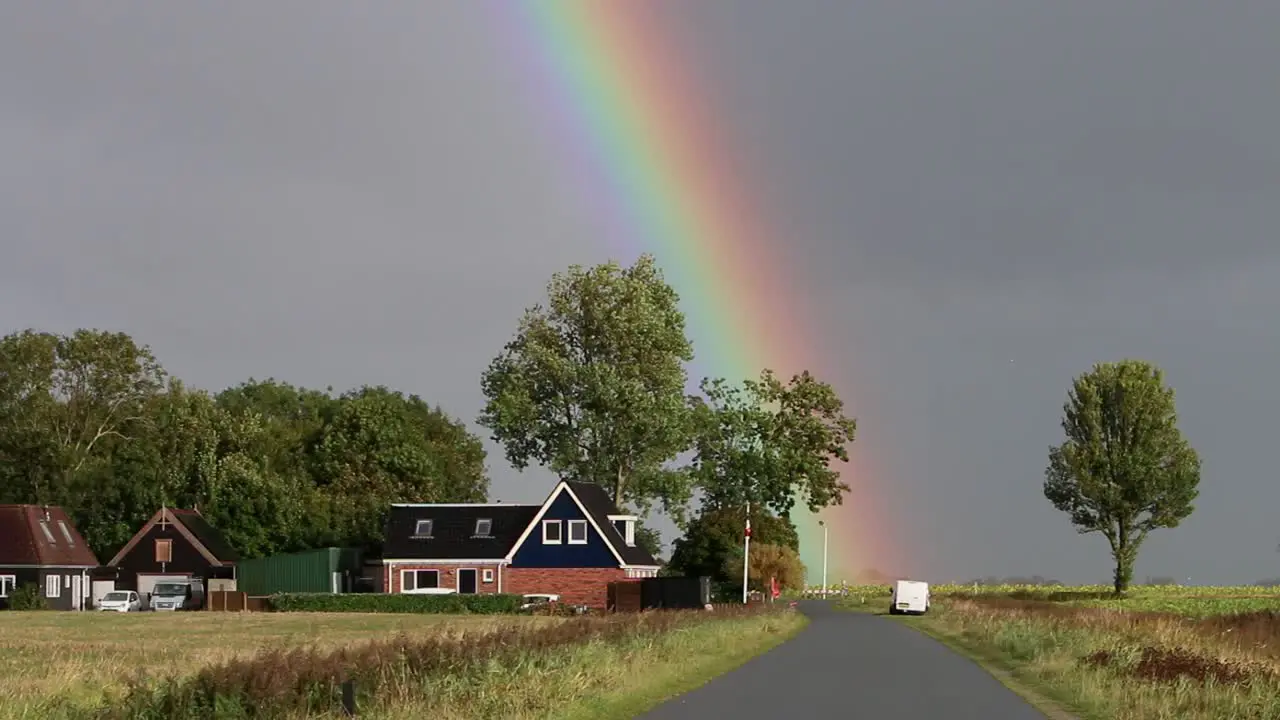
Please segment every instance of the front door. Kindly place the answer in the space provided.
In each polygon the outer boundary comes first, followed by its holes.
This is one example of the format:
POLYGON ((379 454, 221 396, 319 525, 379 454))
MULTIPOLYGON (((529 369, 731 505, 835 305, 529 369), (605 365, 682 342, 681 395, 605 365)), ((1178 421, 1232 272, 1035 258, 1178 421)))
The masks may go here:
POLYGON ((458 594, 476 594, 477 590, 477 569, 458 569, 457 574, 458 594))
POLYGON ((72 610, 79 610, 83 609, 83 604, 84 594, 82 582, 82 576, 74 574, 71 578, 72 583, 71 590, 72 610))

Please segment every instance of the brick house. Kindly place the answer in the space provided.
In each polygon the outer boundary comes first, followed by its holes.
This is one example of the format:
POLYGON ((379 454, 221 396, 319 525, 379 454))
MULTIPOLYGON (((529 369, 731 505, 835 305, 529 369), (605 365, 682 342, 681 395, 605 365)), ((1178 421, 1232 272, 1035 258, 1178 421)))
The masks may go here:
POLYGON ((61 507, 24 504, 0 505, 0 608, 8 608, 9 594, 18 587, 28 584, 37 584, 48 608, 62 610, 84 610, 90 606, 90 573, 98 564, 98 560, 86 543, 65 511, 61 507))
POLYGON ((558 593, 562 602, 604 608, 607 600, 607 584, 612 581, 656 576, 659 566, 650 553, 635 544, 635 516, 619 512, 604 489, 594 484, 560 481, 542 504, 393 504, 388 520, 382 555, 382 591, 389 593, 511 593, 515 594, 558 593))

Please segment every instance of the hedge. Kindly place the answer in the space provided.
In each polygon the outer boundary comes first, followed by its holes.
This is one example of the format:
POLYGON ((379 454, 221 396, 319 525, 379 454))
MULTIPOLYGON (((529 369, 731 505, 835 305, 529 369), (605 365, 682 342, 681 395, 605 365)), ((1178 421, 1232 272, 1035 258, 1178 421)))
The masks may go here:
POLYGON ((384 594, 280 593, 268 597, 268 605, 271 610, 282 612, 343 612, 368 613, 481 614, 506 614, 518 612, 520 607, 525 601, 522 596, 511 594, 457 594, 435 595, 407 594, 384 594))

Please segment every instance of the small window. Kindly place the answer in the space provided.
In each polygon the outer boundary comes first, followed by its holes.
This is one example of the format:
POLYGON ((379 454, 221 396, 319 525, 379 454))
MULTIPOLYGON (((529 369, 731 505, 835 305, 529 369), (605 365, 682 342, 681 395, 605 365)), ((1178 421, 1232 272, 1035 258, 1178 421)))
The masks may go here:
POLYGON ((569 544, 587 544, 587 520, 570 520, 568 523, 568 540, 569 544))
POLYGON ((543 544, 562 544, 561 524, 561 520, 544 520, 542 524, 543 534, 543 544))
POLYGON ((7 598, 12 591, 16 588, 16 576, 12 575, 0 575, 0 598, 7 598))
POLYGON ((490 568, 487 568, 482 570, 482 583, 493 583, 494 579, 494 570, 490 568))
POLYGON ((57 575, 47 575, 45 579, 45 595, 49 598, 59 598, 61 590, 61 577, 57 575))
POLYGON ((492 519, 488 518, 481 518, 476 521, 474 536, 479 537, 490 537, 492 529, 492 519))
POLYGON ((74 540, 66 523, 60 520, 58 524, 62 535, 70 546, 74 547, 75 543, 74 540))
POLYGON ((157 539, 155 542, 155 562, 160 563, 168 563, 172 562, 172 539, 157 539))
POLYGON ((421 538, 432 538, 433 522, 431 519, 422 519, 416 521, 414 533, 414 537, 421 538))
POLYGON ((51 544, 56 544, 56 540, 47 523, 42 520, 39 524, 42 531, 47 540, 51 544))
POLYGON ((439 588, 439 570, 404 570, 401 574, 401 592, 411 592, 439 588))

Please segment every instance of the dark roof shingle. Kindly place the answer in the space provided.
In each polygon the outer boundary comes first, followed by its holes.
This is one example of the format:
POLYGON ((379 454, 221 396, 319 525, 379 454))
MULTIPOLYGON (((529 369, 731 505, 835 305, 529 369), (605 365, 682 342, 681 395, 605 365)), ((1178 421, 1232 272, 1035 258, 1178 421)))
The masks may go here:
POLYGON ((392 505, 387 521, 382 556, 387 559, 417 559, 430 560, 471 559, 475 560, 500 559, 506 555, 540 509, 540 505, 498 504, 468 505, 392 505), (413 538, 417 521, 432 519, 432 536, 428 538, 413 538), (492 521, 490 533, 488 537, 475 537, 476 520, 486 518, 492 521))
POLYGON ((226 541, 222 533, 211 525, 198 511, 181 509, 170 509, 171 515, 176 519, 212 554, 219 560, 225 563, 234 563, 240 559, 238 553, 226 541))
POLYGON ((69 517, 60 506, 22 505, 0 505, 0 565, 18 565, 96 567, 99 561, 89 548, 69 517))

